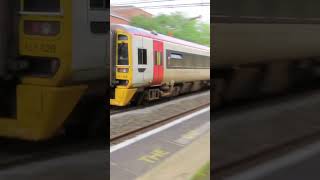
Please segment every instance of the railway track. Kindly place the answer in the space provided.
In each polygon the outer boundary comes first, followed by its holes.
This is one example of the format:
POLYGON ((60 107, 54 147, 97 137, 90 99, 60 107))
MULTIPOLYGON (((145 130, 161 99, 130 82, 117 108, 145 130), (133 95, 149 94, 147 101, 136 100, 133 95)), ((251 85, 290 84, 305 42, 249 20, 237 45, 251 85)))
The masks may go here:
POLYGON ((153 129, 165 124, 173 121, 177 119, 178 118, 182 117, 194 112, 202 109, 206 107, 210 106, 210 103, 206 103, 208 104, 201 105, 181 113, 179 113, 156 122, 137 128, 136 129, 125 132, 122 133, 115 136, 110 137, 110 144, 113 145, 118 143, 129 138, 147 131, 151 129, 153 129))
POLYGON ((199 91, 192 93, 188 93, 180 95, 176 97, 166 98, 151 102, 147 103, 143 105, 136 106, 118 107, 111 107, 110 112, 110 116, 113 115, 122 113, 135 110, 141 109, 149 107, 160 104, 171 101, 171 100, 175 100, 191 96, 199 94, 204 92, 208 90, 206 89, 204 90, 199 91))
POLYGON ((215 179, 222 179, 245 172, 255 167, 271 160, 276 159, 291 152, 304 147, 320 140, 320 127, 318 121, 317 107, 320 102, 320 91, 318 87, 314 87, 305 91, 296 92, 292 92, 284 96, 274 96, 273 99, 268 100, 268 98, 258 102, 252 102, 248 104, 241 104, 241 106, 229 107, 215 113, 215 120, 216 124, 215 128, 216 138, 220 138, 218 144, 215 145, 221 147, 216 150, 220 158, 216 158, 217 162, 212 164, 211 173, 214 174, 215 179), (226 127, 235 126, 237 130, 233 130, 228 128, 220 128, 224 125, 231 124, 242 119, 244 126, 239 126, 239 122, 226 127), (230 133, 229 142, 224 144, 221 139, 230 133), (248 122, 258 124, 248 126, 248 122), (223 123, 223 119, 230 122, 223 123), (266 121, 272 121, 269 125, 266 121), (239 143, 243 147, 238 147, 239 143), (245 121, 248 119, 254 119, 252 120, 245 121), (247 135, 252 133, 253 136, 247 135), (260 119, 267 119, 262 121, 260 119), (231 146, 236 143, 237 145, 231 146), (231 140, 230 138, 236 139, 231 140))

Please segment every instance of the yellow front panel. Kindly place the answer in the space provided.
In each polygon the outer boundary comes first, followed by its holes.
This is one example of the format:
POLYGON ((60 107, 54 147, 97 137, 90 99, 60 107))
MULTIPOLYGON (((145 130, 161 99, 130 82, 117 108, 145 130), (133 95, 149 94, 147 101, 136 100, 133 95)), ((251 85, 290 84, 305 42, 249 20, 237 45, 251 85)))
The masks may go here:
MULTIPOLYGON (((127 41, 118 41, 118 38, 117 40, 117 44, 124 42, 124 43, 128 43, 128 59, 129 65, 117 65, 116 72, 116 79, 124 80, 128 80, 129 82, 126 88, 130 88, 132 86, 133 72, 132 52, 132 38, 130 34, 125 32, 125 31, 119 29, 119 30, 115 31, 117 32, 117 35, 125 35, 129 38, 128 39, 127 41), (118 68, 128 68, 129 70, 129 72, 128 73, 124 73, 118 72, 118 68)), ((118 45, 117 45, 116 52, 116 59, 118 63, 118 45)))
POLYGON ((117 63, 116 70, 116 80, 126 80, 129 82, 126 87, 122 85, 122 86, 119 85, 114 89, 115 93, 115 99, 110 99, 110 105, 119 106, 125 106, 129 104, 134 96, 136 94, 137 90, 136 88, 130 88, 132 87, 133 73, 133 69, 132 48, 132 36, 128 33, 120 29, 116 31, 118 36, 119 35, 124 35, 128 37, 128 40, 124 40, 120 41, 117 38, 116 59, 117 63), (118 65, 118 44, 120 44, 121 43, 128 43, 128 65, 118 65), (127 73, 119 72, 117 70, 121 68, 125 68, 129 70, 128 71, 127 73))
POLYGON ((0 136, 10 137, 28 140, 44 140, 53 136, 62 128, 64 123, 80 98, 85 92, 87 86, 52 87, 26 85, 19 85, 17 89, 17 119, 12 119, 0 118, 0 136))
POLYGON ((128 73, 124 73, 118 72, 116 74, 116 79, 125 80, 129 80, 131 78, 130 73, 131 73, 130 70, 130 68, 128 73))
POLYGON ((60 66, 59 70, 55 76, 51 78, 27 77, 23 77, 23 83, 30 84, 43 85, 47 85, 54 86, 63 84, 71 75, 72 71, 71 69, 72 61, 72 0, 62 0, 63 15, 59 16, 32 15, 21 15, 20 22, 20 29, 19 52, 21 56, 47 57, 51 57, 58 58, 60 62, 60 66), (58 21, 61 23, 60 28, 60 34, 54 37, 42 36, 28 35, 24 33, 24 20, 39 21, 58 21))
POLYGON ((115 91, 115 99, 110 99, 110 104, 116 106, 124 106, 128 105, 133 97, 137 91, 137 89, 118 88, 116 88, 115 91))

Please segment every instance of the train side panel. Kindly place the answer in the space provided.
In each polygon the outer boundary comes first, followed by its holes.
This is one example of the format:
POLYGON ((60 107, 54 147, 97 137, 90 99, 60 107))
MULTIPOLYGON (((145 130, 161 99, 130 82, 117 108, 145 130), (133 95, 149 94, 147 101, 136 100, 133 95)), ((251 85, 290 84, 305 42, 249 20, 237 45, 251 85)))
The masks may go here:
POLYGON ((164 63, 165 67, 164 76, 164 82, 169 82, 173 81, 178 83, 183 82, 188 82, 205 80, 209 80, 210 78, 210 62, 209 55, 210 57, 210 52, 193 48, 176 44, 166 42, 164 48, 165 49, 164 56, 164 63), (173 50, 173 51, 189 53, 196 54, 209 57, 208 58, 209 62, 206 63, 208 64, 204 64, 205 68, 194 68, 197 63, 197 61, 191 61, 193 62, 187 66, 189 67, 171 68, 168 65, 168 57, 167 50, 173 50))
POLYGON ((233 65, 255 63, 267 63, 270 61, 278 61, 292 59, 301 59, 311 57, 319 57, 320 53, 319 49, 320 45, 320 25, 314 24, 262 24, 254 23, 250 24, 240 23, 214 23, 214 34, 216 47, 214 65, 233 65))
POLYGON ((133 74, 134 74, 132 79, 134 88, 135 87, 139 87, 147 85, 152 81, 153 77, 153 40, 149 38, 138 36, 133 35, 132 42, 132 49, 133 65, 132 63, 133 69, 133 74), (146 50, 147 59, 147 63, 145 64, 139 63, 138 58, 138 53, 139 49, 142 50, 146 50))
POLYGON ((73 0, 73 6, 72 10, 73 14, 72 23, 73 24, 72 31, 72 69, 73 73, 72 78, 73 81, 84 81, 98 79, 105 79, 106 75, 107 63, 107 49, 108 45, 107 36, 108 29, 107 28, 107 11, 91 9, 88 5, 88 0, 73 0))

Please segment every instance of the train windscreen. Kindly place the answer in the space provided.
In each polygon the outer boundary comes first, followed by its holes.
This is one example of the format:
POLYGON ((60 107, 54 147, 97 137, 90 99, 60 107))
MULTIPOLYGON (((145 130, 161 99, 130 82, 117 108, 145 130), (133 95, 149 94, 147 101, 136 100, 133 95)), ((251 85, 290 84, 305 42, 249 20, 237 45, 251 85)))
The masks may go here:
POLYGON ((25 0, 23 2, 23 11, 30 12, 60 12, 60 0, 25 0))
POLYGON ((118 45, 118 65, 129 65, 128 58, 128 44, 126 43, 121 43, 119 44, 118 45))

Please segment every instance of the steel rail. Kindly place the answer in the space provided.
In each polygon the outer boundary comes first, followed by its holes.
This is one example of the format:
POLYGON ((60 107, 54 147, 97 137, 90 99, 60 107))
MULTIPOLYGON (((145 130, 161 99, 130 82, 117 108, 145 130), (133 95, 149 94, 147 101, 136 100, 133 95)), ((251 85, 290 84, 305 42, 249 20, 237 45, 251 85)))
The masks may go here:
POLYGON ((181 117, 185 116, 193 112, 198 111, 206 107, 210 106, 210 103, 206 103, 206 104, 198 106, 194 108, 188 110, 181 113, 179 113, 164 119, 147 125, 130 131, 122 133, 122 134, 114 136, 115 137, 110 137, 110 143, 118 141, 124 139, 133 135, 138 134, 152 128, 154 128, 162 124, 165 124, 169 122, 173 121, 178 118, 181 117))

